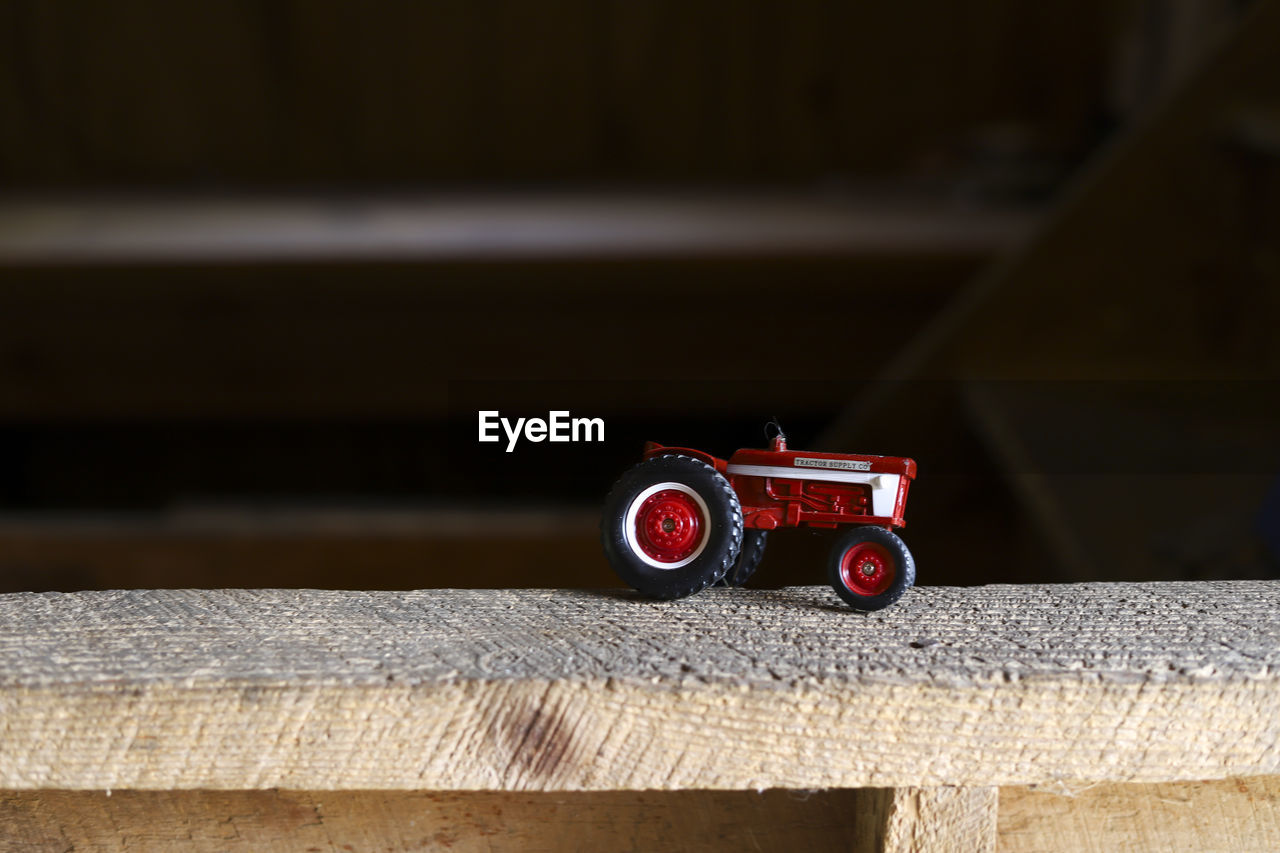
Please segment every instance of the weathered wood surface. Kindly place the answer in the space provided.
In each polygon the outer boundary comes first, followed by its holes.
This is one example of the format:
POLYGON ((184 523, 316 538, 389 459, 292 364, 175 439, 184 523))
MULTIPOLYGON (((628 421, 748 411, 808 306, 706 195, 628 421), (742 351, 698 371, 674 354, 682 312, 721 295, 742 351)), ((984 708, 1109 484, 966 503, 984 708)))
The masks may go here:
POLYGON ((258 791, 94 791, 0 791, 0 849, 60 853, 70 850, 211 853, 293 853, 310 850, 395 851, 564 851, 747 850, 794 850, 869 853, 880 848, 849 845, 860 803, 873 792, 842 790, 822 792, 779 791, 691 792, 442 792, 364 791, 338 792, 258 791))
POLYGON ((988 789, 876 789, 811 791, 547 792, 305 791, 0 791, 0 847, 9 850, 191 851, 289 851, 318 849, 491 851, 700 849, 840 851, 959 850, 966 853, 993 848, 1004 853, 1058 853, 1062 851, 1271 853, 1280 848, 1280 777, 1252 777, 1200 782, 1093 785, 1084 790, 1007 787, 995 791, 988 789), (975 816, 999 832, 974 839, 975 816))
POLYGON ((906 787, 891 789, 877 789, 876 793, 884 799, 884 822, 863 821, 882 826, 883 838, 873 849, 885 853, 916 853, 923 850, 932 853, 995 853, 997 846, 997 813, 998 789, 991 787, 943 787, 923 788, 906 787))
POLYGON ((1110 853, 1150 853, 1154 851, 1212 853, 1273 853, 1280 848, 1280 779, 1275 776, 1192 782, 1090 786, 1085 790, 1008 788, 999 790, 999 850, 1003 853, 1058 853, 1062 851, 1106 851, 1110 853))
POLYGON ((865 616, 843 608, 828 588, 790 588, 778 591, 712 590, 678 603, 648 602, 627 593, 547 590, 374 592, 248 590, 17 594, 0 597, 0 787, 15 789, 372 789, 597 790, 975 786, 1212 779, 1279 772, 1280 584, 1268 582, 917 588, 890 610, 865 616))

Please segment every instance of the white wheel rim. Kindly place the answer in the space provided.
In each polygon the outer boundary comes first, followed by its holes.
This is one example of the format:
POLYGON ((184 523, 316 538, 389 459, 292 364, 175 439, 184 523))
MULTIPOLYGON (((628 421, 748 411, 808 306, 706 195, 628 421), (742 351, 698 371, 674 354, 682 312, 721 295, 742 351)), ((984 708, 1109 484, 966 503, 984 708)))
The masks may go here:
POLYGON ((641 491, 629 504, 623 520, 623 530, 626 543, 629 549, 636 557, 649 566, 662 570, 671 570, 681 568, 698 558, 705 548, 710 536, 710 516, 706 503, 700 495, 685 484, 674 482, 663 482, 651 486, 641 491), (640 508, 649 497, 663 490, 675 490, 690 496, 698 506, 705 528, 704 533, 695 551, 687 557, 675 562, 662 562, 654 559, 643 551, 636 538, 636 518, 640 508))

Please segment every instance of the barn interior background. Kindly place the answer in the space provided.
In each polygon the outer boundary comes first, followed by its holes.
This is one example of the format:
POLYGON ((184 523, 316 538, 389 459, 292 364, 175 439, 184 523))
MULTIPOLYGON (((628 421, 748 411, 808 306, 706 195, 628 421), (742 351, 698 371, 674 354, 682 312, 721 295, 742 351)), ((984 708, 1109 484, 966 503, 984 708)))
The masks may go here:
MULTIPOLYGON (((647 438, 724 454, 763 442, 763 423, 779 416, 794 447, 910 455, 921 463, 905 533, 925 584, 1262 577, 1280 574, 1280 385, 1280 55, 1276 3, 964 0, 933 10, 824 2, 412 2, 58 3, 17 0, 0 5, 0 581, 3 591, 132 587, 386 587, 612 586, 595 531, 600 498, 647 438), (513 454, 475 441, 477 409, 529 416, 560 408, 607 421, 601 445, 522 445, 513 454)), ((755 584, 820 583, 825 538, 776 536, 755 584)))

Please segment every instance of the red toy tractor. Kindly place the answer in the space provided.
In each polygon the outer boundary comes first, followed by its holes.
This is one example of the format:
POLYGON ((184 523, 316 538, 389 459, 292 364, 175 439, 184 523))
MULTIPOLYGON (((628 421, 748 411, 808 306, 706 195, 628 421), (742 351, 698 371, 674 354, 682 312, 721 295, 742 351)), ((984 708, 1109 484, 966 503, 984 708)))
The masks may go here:
POLYGON ((612 567, 626 583, 649 597, 671 599, 687 596, 717 582, 735 586, 744 583, 760 563, 768 531, 788 527, 835 528, 848 524, 853 527, 838 540, 828 560, 828 577, 838 595, 856 609, 871 611, 893 605, 915 581, 913 556, 892 529, 903 527, 905 502, 917 465, 909 458, 848 454, 789 451, 780 429, 768 449, 740 449, 727 461, 696 450, 646 443, 642 461, 620 477, 606 498, 602 523, 603 548, 612 567))

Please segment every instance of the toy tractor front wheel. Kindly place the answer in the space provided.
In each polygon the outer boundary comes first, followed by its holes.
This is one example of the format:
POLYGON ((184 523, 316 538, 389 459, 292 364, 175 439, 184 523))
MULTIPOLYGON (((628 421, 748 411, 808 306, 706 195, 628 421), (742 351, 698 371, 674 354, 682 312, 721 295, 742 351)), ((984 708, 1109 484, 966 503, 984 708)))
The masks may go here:
POLYGON ((837 594, 855 609, 866 611, 878 610, 893 604, 915 583, 915 567, 913 558, 903 541, 892 532, 879 527, 859 527, 848 532, 838 540, 828 560, 828 577, 837 594))
POLYGON ((646 596, 670 600, 690 595, 723 578, 738 558, 743 536, 743 521, 739 500, 731 485, 713 466, 687 456, 669 455, 649 459, 628 470, 616 483, 605 501, 601 527, 605 555, 619 578, 646 596))

